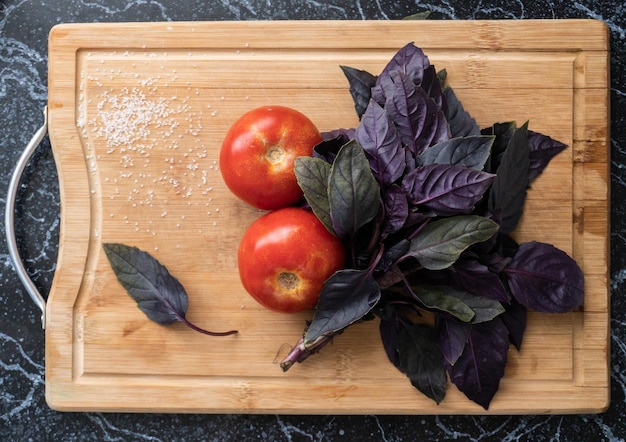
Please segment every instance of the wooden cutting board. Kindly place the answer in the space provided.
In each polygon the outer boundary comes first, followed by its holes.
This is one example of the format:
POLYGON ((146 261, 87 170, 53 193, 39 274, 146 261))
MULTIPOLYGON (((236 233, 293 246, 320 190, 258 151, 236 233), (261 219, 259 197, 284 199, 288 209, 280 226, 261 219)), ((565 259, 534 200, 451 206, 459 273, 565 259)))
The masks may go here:
POLYGON ((277 363, 299 336, 310 313, 287 315, 269 312, 255 303, 240 286, 235 253, 245 228, 261 214, 237 200, 223 185, 218 166, 218 151, 227 128, 245 111, 266 104, 283 104, 304 111, 323 131, 358 124, 340 64, 378 73, 397 50, 411 41, 423 49, 438 69, 447 69, 449 82, 481 126, 514 119, 572 146, 556 158, 530 191, 526 211, 516 238, 549 242, 573 255, 586 272, 585 306, 574 313, 555 315, 530 313, 522 352, 511 349, 505 375, 488 413, 599 413, 609 405, 608 186, 608 31, 600 21, 572 21, 370 22, 222 22, 60 25, 51 30, 49 52, 49 131, 61 183, 61 237, 58 263, 47 308, 46 341, 46 397, 51 407, 61 410, 227 413, 386 414, 477 414, 486 412, 450 385, 444 402, 438 406, 418 392, 386 359, 374 321, 354 326, 311 359, 283 374, 277 363), (239 335, 214 339, 179 325, 163 327, 149 321, 117 283, 100 244, 119 241, 149 251, 181 281, 190 296, 188 320, 215 331, 237 329, 239 335))

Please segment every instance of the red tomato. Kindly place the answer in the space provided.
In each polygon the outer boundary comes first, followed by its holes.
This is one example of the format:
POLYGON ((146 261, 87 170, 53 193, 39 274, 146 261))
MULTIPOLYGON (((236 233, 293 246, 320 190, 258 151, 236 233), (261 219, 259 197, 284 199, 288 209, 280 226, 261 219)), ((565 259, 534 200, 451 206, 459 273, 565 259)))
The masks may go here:
POLYGON ((251 224, 242 238, 238 253, 238 260, 240 277, 244 287, 253 298, 267 308, 279 312, 292 313, 312 308, 316 305, 324 281, 344 266, 345 254, 342 242, 328 231, 315 215, 304 209, 289 207, 267 213, 251 224))
POLYGON ((293 109, 281 106, 265 106, 250 111, 241 116, 227 132, 220 151, 220 167, 224 181, 230 190, 242 200, 259 209, 270 210, 291 205, 301 199, 303 194, 296 180, 294 169, 294 161, 299 156, 311 156, 315 145, 322 140, 319 131, 308 117, 293 109))

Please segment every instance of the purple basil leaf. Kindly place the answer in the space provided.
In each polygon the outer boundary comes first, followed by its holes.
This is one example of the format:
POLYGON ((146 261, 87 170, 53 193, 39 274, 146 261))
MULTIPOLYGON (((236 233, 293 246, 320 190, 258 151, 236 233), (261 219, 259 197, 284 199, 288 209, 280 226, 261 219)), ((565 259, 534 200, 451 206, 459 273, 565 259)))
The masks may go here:
POLYGON ((389 235, 398 231, 403 227, 409 216, 409 207, 406 195, 400 186, 394 184, 387 189, 383 196, 383 201, 385 212, 385 223, 381 238, 385 238, 389 235))
POLYGON ((305 345, 311 344, 317 339, 322 336, 339 331, 361 319, 371 311, 379 300, 381 293, 380 288, 368 269, 363 270, 345 269, 336 272, 325 282, 320 293, 320 298, 312 321, 305 333, 304 340, 305 345))
POLYGON ((463 352, 454 365, 445 364, 452 383, 471 400, 482 406, 486 410, 498 389, 500 381, 504 374, 509 348, 509 342, 508 331, 499 317, 486 323, 466 325, 467 329, 467 343, 463 352))
POLYGON ((188 306, 188 297, 183 287, 178 280, 170 274, 168 270, 149 254, 135 247, 130 247, 122 244, 108 243, 102 245, 118 280, 136 302, 139 308, 153 321, 163 325, 179 321, 185 316, 188 306))
POLYGON ((461 166, 436 164, 416 168, 404 177, 402 184, 403 188, 407 195, 410 203, 414 205, 419 205, 432 210, 441 215, 467 214, 471 212, 494 180, 494 175, 461 166))
POLYGON ((427 115, 424 127, 419 135, 416 139, 416 152, 419 154, 427 148, 436 144, 442 142, 451 138, 450 129, 443 110, 436 105, 430 98, 427 102, 427 115))
POLYGON ((446 364, 453 366, 460 357, 466 345, 468 328, 457 320, 441 315, 436 315, 436 328, 438 331, 438 343, 446 364))
POLYGON ((510 233, 515 229, 522 215, 529 181, 528 177, 530 164, 529 153, 529 147, 526 123, 514 132, 498 166, 489 195, 488 205, 490 213, 499 213, 501 217, 501 233, 510 233))
POLYGON ((398 72, 405 75, 412 82, 416 85, 421 85, 424 75, 424 71, 431 64, 421 48, 416 47, 413 43, 409 43, 399 50, 387 64, 378 77, 372 95, 378 103, 382 105, 385 103, 387 94, 393 89, 394 85, 393 76, 398 72), (374 97, 375 94, 379 94, 379 97, 374 97))
POLYGON ((393 85, 386 95, 385 110, 398 129, 398 133, 402 141, 414 155, 418 153, 416 150, 416 140, 422 132, 428 117, 428 104, 429 98, 425 92, 414 84, 407 76, 397 71, 392 78, 393 85))
POLYGON ((385 109, 372 100, 363 115, 360 123, 356 130, 355 139, 360 144, 367 154, 372 172, 382 187, 387 187, 400 178, 405 170, 405 153, 393 122, 385 109))
POLYGON ((447 101, 443 93, 441 80, 434 66, 431 65, 425 68, 423 78, 421 84, 419 85, 434 102, 438 108, 442 110, 445 116, 447 114, 448 106, 447 101))
POLYGON ((376 217, 380 209, 380 188, 371 171, 367 157, 363 149, 356 141, 352 140, 341 148, 331 167, 329 175, 328 194, 333 231, 340 237, 344 238, 354 234, 363 226, 376 217))
POLYGON ((510 305, 505 306, 505 312, 500 317, 507 328, 509 332, 509 338, 512 344, 520 351, 521 348, 523 337, 526 327, 527 309, 513 298, 512 297, 510 305))
POLYGON ((420 166, 435 164, 440 164, 457 165, 481 171, 490 155, 492 145, 494 140, 494 136, 483 136, 482 135, 465 137, 453 138, 439 143, 423 151, 417 158, 417 164, 420 166))
POLYGON ((530 162, 529 181, 532 182, 540 175, 547 166, 552 158, 562 151, 567 148, 567 145, 540 133, 528 130, 528 137, 530 152, 530 162))
POLYGON ((456 262, 453 269, 450 274, 456 285, 473 294, 482 297, 505 303, 510 302, 510 296, 499 276, 489 270, 489 268, 475 259, 467 258, 469 259, 462 259, 456 262))
POLYGON ((421 87, 415 86, 408 77, 397 71, 391 78, 393 85, 387 92, 384 107, 398 129, 401 140, 415 156, 430 146, 450 138, 449 127, 442 110, 428 95, 421 87))
POLYGON ((445 115, 450 127, 451 137, 463 137, 480 135, 480 129, 475 120, 464 108, 451 87, 446 87, 443 92, 447 105, 447 109, 445 109, 445 115))
POLYGON ((359 118, 363 115, 367 107, 371 97, 371 89, 376 83, 377 77, 364 70, 360 70, 346 66, 340 66, 350 85, 350 92, 354 102, 356 112, 359 118))
POLYGON ((534 311, 549 313, 564 313, 577 308, 584 302, 584 274, 575 261, 566 253, 549 244, 532 241, 520 245, 517 252, 505 270, 509 287, 513 296, 524 306, 534 311))
POLYGON ((379 327, 379 331, 384 349, 390 362, 397 368, 400 369, 400 364, 398 350, 398 334, 400 329, 400 325, 396 309, 386 304, 379 312, 380 320, 379 327))
POLYGON ((223 336, 236 333, 236 331, 220 332, 212 332, 204 330, 190 323, 185 317, 188 306, 188 296, 183 286, 167 269, 148 253, 137 248, 117 243, 104 243, 103 248, 111 266, 119 282, 125 289, 130 297, 137 302, 137 306, 151 320, 163 326, 178 321, 199 332, 210 335, 223 336))
POLYGON ((400 370, 407 375, 414 387, 438 404, 444 399, 447 385, 447 379, 442 355, 437 342, 437 338, 432 327, 421 324, 409 324, 400 328, 398 335, 398 344, 399 366, 400 370))
POLYGON ((423 268, 430 270, 441 270, 451 266, 469 246, 489 239, 498 231, 498 224, 489 219, 475 215, 460 215, 456 216, 443 218, 430 222, 411 239, 411 246, 408 255, 416 258, 423 268))

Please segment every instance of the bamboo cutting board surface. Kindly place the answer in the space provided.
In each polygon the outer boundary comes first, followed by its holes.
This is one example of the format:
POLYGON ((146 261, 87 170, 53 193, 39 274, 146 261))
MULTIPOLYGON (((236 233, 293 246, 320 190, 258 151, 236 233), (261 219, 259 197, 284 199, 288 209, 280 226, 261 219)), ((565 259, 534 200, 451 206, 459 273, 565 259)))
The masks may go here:
POLYGON ((571 147, 555 158, 530 191, 526 211, 515 238, 549 242, 571 254, 586 272, 586 298, 582 309, 565 315, 530 314, 522 352, 511 349, 504 379, 487 413, 571 413, 603 411, 609 402, 608 180, 608 31, 599 21, 575 21, 371 22, 222 22, 59 25, 51 31, 49 51, 49 132, 60 180, 62 213, 59 259, 47 308, 46 341, 46 395, 49 404, 57 410, 228 413, 477 414, 486 412, 450 385, 444 402, 438 406, 418 392, 386 359, 374 321, 353 326, 318 354, 282 373, 277 363, 299 336, 311 312, 287 315, 270 312, 257 305, 240 286, 235 253, 246 227, 262 213, 237 200, 223 185, 218 166, 219 147, 227 128, 248 109, 267 104, 289 105, 307 114, 322 131, 358 124, 341 64, 378 73, 394 53, 411 40, 424 50, 438 69, 447 69, 449 82, 465 106, 483 127, 498 121, 531 122, 529 127, 566 143, 571 147), (165 327, 150 322, 118 284, 100 245, 104 242, 122 242, 150 252, 180 280, 189 294, 188 319, 201 327, 217 331, 239 329, 238 335, 218 338, 201 335, 179 324, 165 327))

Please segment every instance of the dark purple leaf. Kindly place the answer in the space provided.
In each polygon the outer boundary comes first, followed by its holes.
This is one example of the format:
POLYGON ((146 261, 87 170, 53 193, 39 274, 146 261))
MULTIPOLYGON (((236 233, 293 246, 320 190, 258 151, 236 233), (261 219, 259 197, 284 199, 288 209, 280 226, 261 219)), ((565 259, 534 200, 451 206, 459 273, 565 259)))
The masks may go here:
POLYGON ((530 162, 529 181, 532 182, 540 175, 547 166, 552 158, 562 151, 567 148, 567 145, 540 133, 528 130, 528 137, 530 152, 530 162))
POLYGON ((482 264, 478 260, 471 258, 466 259, 462 259, 456 262, 453 269, 450 274, 456 285, 475 295, 497 301, 506 303, 510 302, 510 296, 503 283, 498 275, 490 271, 488 267, 482 264))
POLYGON ((447 379, 442 357, 433 328, 422 324, 408 324, 400 328, 398 335, 398 350, 400 370, 407 375, 414 387, 438 404, 444 399, 447 385, 447 379))
POLYGON ((443 92, 447 104, 447 108, 444 112, 450 128, 451 137, 463 137, 480 135, 480 129, 475 120, 464 108, 451 87, 446 87, 443 92))
POLYGON ((376 217, 380 208, 380 193, 379 186, 371 171, 369 164, 363 149, 357 142, 353 140, 342 147, 331 167, 329 175, 328 194, 333 231, 340 237, 344 238, 354 234, 363 226, 376 217))
POLYGON ((360 70, 346 66, 340 66, 350 85, 350 92, 354 102, 356 112, 359 118, 363 115, 367 107, 371 97, 371 89, 376 83, 377 77, 364 70, 360 70))
POLYGON ((313 154, 312 156, 323 160, 330 164, 332 164, 338 152, 343 145, 347 143, 347 141, 344 142, 343 137, 340 133, 334 138, 330 138, 324 139, 314 147, 313 154))
POLYGON ((320 293, 320 298, 312 321, 305 333, 304 344, 308 345, 322 336, 339 331, 361 319, 371 311, 380 298, 380 288, 368 270, 343 269, 338 271, 325 282, 320 293))
POLYGON ((402 182, 403 189, 406 193, 411 204, 423 206, 436 212, 441 215, 449 215, 470 213, 482 198, 494 179, 494 175, 461 166, 434 164, 417 168, 406 175, 402 182))
POLYGON ((402 176, 406 166, 404 149, 392 120, 385 109, 372 100, 364 114, 355 134, 356 141, 360 144, 367 154, 370 166, 374 176, 382 187, 388 187, 402 176))
POLYGON ((398 350, 398 334, 400 329, 400 325, 396 309, 386 304, 379 313, 380 318, 379 331, 384 349, 390 362, 397 368, 400 369, 400 364, 398 350))
POLYGON ((431 212, 429 213, 423 213, 412 211, 410 211, 407 219, 404 226, 405 227, 421 226, 431 220, 435 219, 436 215, 431 212))
POLYGON ((445 364, 452 383, 470 399, 480 405, 486 410, 498 389, 501 377, 503 377, 508 356, 509 344, 508 331, 499 317, 486 323, 467 325, 467 343, 461 355, 453 365, 445 364))
POLYGON ((443 315, 436 315, 436 328, 438 331, 438 343, 446 364, 453 366, 462 354, 467 342, 467 336, 468 328, 458 321, 443 315))
POLYGON ((528 176, 530 164, 529 155, 529 146, 527 132, 527 123, 514 132, 498 167, 489 195, 488 205, 490 213, 499 213, 501 217, 501 233, 510 233, 515 229, 523 212, 528 184, 528 176))
POLYGON ((448 107, 447 102, 442 90, 441 80, 434 66, 431 65, 425 68, 422 81, 419 85, 434 102, 437 106, 446 116, 448 107))
POLYGON ((441 142, 423 151, 417 158, 417 165, 422 166, 436 164, 458 165, 477 170, 482 171, 490 154, 492 145, 494 140, 494 136, 479 136, 473 136, 454 138, 441 142))
POLYGON ((117 243, 104 243, 103 248, 111 266, 118 280, 132 299, 136 301, 138 307, 151 320, 162 325, 166 325, 179 321, 196 331, 213 336, 224 336, 236 333, 236 331, 220 332, 210 332, 202 329, 190 323, 185 317, 188 306, 188 297, 186 291, 178 280, 169 273, 168 269, 148 253, 137 248, 117 243))
POLYGON ((403 227, 409 216, 409 207, 406 195, 400 186, 394 184, 387 189, 383 196, 383 202, 385 210, 385 225, 382 233, 382 237, 385 238, 389 235, 398 231, 403 227))
POLYGON ((500 317, 507 328, 509 332, 509 339, 519 351, 521 348, 523 337, 526 327, 527 309, 513 298, 512 298, 510 304, 505 306, 505 312, 500 317))
POLYGON ((501 161, 503 155, 507 148, 516 129, 516 125, 515 122, 507 122, 503 123, 496 123, 489 127, 481 130, 481 135, 496 136, 491 151, 491 155, 485 166, 485 171, 491 173, 496 173, 501 161))
POLYGON ((387 289, 403 281, 405 277, 403 272, 397 264, 393 264, 395 265, 388 266, 386 271, 380 275, 376 277, 376 280, 382 290, 387 289))
POLYGON ((379 265, 377 269, 383 272, 387 272, 397 260, 404 256, 409 250, 410 246, 410 241, 406 239, 402 239, 385 250, 381 259, 379 265))
POLYGON ((517 252, 505 270, 509 287, 513 296, 524 306, 534 311, 549 313, 564 313, 577 308, 584 302, 584 274, 575 261, 564 252, 549 244, 532 241, 521 244, 517 252))
MULTIPOLYGON (((356 128, 340 128, 332 130, 329 131, 321 132, 322 140, 325 141, 329 141, 334 140, 342 146, 355 137, 356 128)), ((335 150, 338 151, 338 149, 335 150)))

